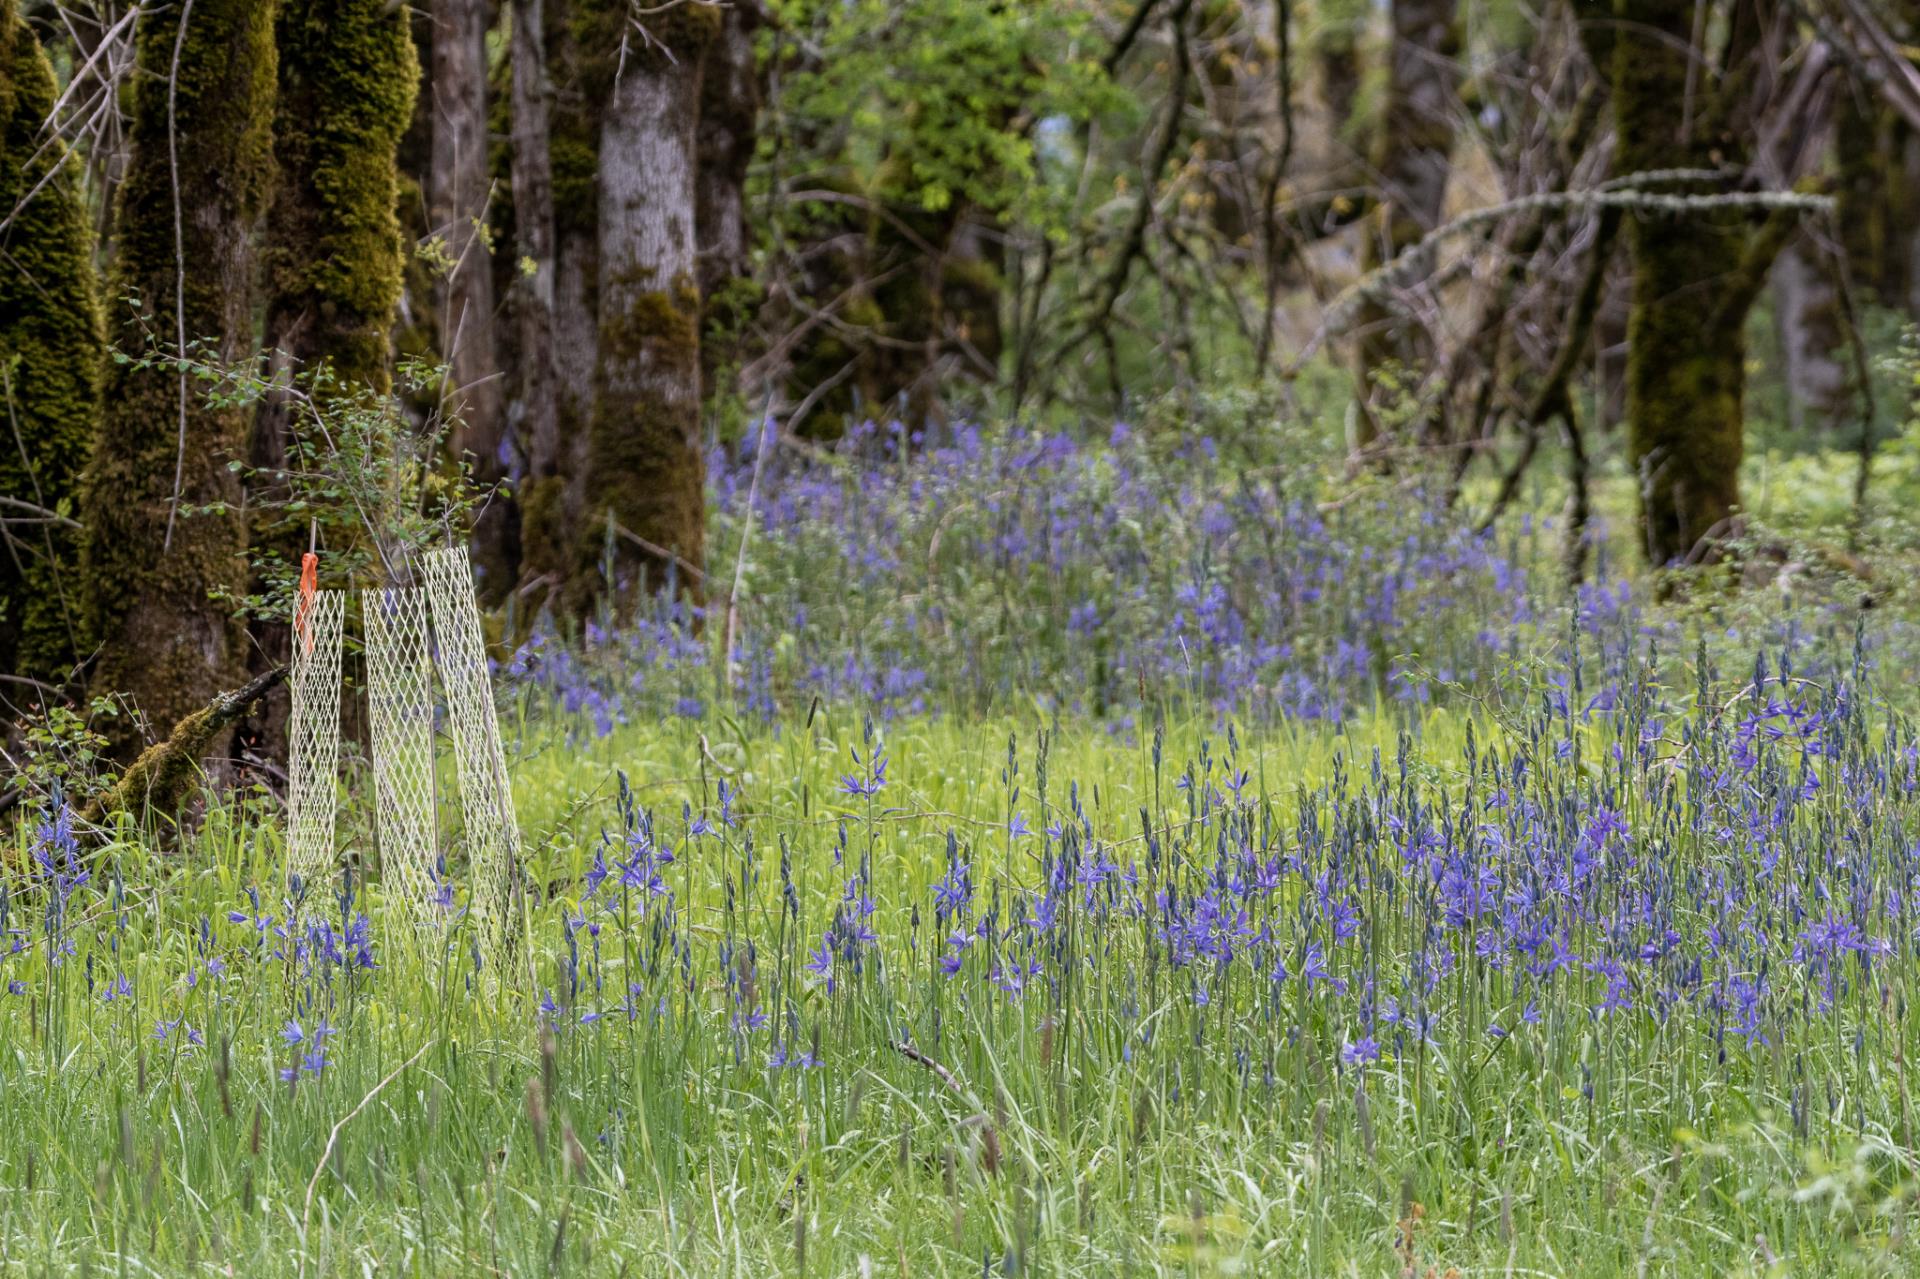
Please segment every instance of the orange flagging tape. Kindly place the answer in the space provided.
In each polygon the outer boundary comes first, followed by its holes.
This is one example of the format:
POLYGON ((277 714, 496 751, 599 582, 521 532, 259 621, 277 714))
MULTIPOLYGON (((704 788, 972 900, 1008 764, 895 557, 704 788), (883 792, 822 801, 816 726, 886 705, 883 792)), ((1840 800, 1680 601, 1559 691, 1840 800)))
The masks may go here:
POLYGON ((308 618, 317 586, 317 555, 311 551, 303 555, 299 584, 299 592, 295 615, 295 629, 305 645, 305 651, 312 652, 313 640, 308 618))

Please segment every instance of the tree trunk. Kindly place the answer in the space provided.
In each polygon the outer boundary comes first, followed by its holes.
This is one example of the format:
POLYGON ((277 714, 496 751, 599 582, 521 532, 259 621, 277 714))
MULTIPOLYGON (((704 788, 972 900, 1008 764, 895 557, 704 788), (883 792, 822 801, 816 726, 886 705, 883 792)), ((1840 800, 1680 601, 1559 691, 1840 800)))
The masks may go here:
MULTIPOLYGON (((276 23, 279 81, 274 144, 278 171, 264 249, 267 358, 283 371, 328 375, 308 387, 319 400, 384 399, 392 389, 390 353, 406 258, 396 211, 396 150, 412 116, 419 70, 406 15, 382 0, 283 0, 276 23)), ((305 519, 282 510, 263 510, 252 530, 258 565, 265 549, 275 558, 255 587, 278 599, 288 597, 308 535, 305 519)), ((254 496, 286 497, 286 484, 274 473, 285 464, 296 426, 292 400, 274 395, 262 404, 253 424, 251 463, 260 470, 254 496)), ((268 698, 240 727, 240 738, 266 759, 285 753, 286 702, 268 698)), ((278 613, 253 620, 249 671, 258 674, 287 661, 289 627, 278 613)))
POLYGON ((1833 265, 1821 247, 1805 234, 1795 237, 1775 262, 1772 274, 1772 294, 1781 351, 1788 421, 1797 430, 1836 430, 1849 421, 1853 388, 1846 355, 1846 338, 1841 299, 1833 265))
POLYGON ((1651 223, 1642 219, 1630 229, 1635 272, 1628 331, 1627 400, 1629 457, 1636 470, 1641 492, 1641 532, 1648 561, 1656 566, 1711 557, 1715 543, 1726 538, 1740 501, 1738 475, 1743 453, 1744 336, 1741 325, 1717 315, 1715 290, 1697 287, 1703 268, 1736 269, 1725 250, 1725 236, 1681 218, 1651 223))
MULTIPOLYGON (((1915 237, 1920 228, 1920 165, 1915 164, 1915 135, 1895 110, 1876 96, 1873 85, 1850 81, 1842 86, 1834 110, 1834 149, 1838 224, 1853 280, 1864 297, 1888 308, 1912 310, 1916 276, 1915 237)), ((1893 7, 1913 38, 1920 23, 1920 4, 1907 0, 1893 7)))
MULTIPOLYGON (((680 563, 700 568, 704 552, 704 462, 700 448, 701 382, 697 243, 697 133, 704 50, 719 33, 720 11, 705 7, 682 7, 655 18, 648 46, 602 26, 593 44, 606 94, 599 149, 599 297, 598 358, 588 444, 588 511, 581 535, 585 573, 599 558, 609 517, 633 536, 614 540, 613 581, 606 584, 622 602, 676 574, 684 587, 697 588, 680 563), (635 537, 662 549, 649 550, 635 537)), ((625 26, 623 5, 602 16, 625 26)))
POLYGON ((72 506, 98 421, 102 338, 87 216, 76 169, 64 147, 46 138, 42 128, 53 110, 57 87, 48 60, 11 0, 0 0, 0 217, 13 216, 0 238, 0 424, 0 493, 41 511, 0 510, 0 669, 58 685, 89 650, 80 591, 78 535, 62 519, 72 506))
MULTIPOLYGON (((495 292, 490 250, 485 231, 489 190, 485 0, 432 0, 432 139, 429 182, 429 211, 432 228, 443 240, 452 262, 437 291, 441 351, 452 383, 446 406, 457 418, 450 442, 456 457, 466 457, 480 485, 496 484, 505 472, 500 460, 504 415, 495 328, 495 292)), ((473 531, 474 555, 483 590, 497 592, 511 571, 508 508, 499 499, 486 503, 473 531)))
MULTIPOLYGON (((1642 547, 1654 566, 1716 558, 1733 527, 1740 500, 1738 475, 1743 453, 1744 331, 1746 313, 1794 222, 1777 214, 1753 231, 1743 209, 1686 212, 1636 212, 1628 224, 1633 266, 1626 377, 1629 456, 1640 480, 1642 547)), ((1667 169, 1708 169, 1739 163, 1752 131, 1740 113, 1746 108, 1746 77, 1725 71, 1761 54, 1750 28, 1737 19, 1724 44, 1729 62, 1719 66, 1695 44, 1696 0, 1619 0, 1612 73, 1617 132, 1616 169, 1623 175, 1667 169)))
POLYGON ((527 448, 529 468, 528 487, 559 476, 560 438, 553 364, 556 344, 554 332, 555 244, 549 85, 542 0, 511 0, 512 143, 512 180, 517 249, 529 269, 520 278, 512 302, 518 348, 515 355, 519 433, 527 448))
MULTIPOLYGON (((208 358, 231 365, 252 358, 254 257, 250 238, 266 201, 272 169, 271 124, 275 88, 274 5, 256 0, 196 0, 189 5, 145 8, 138 23, 129 172, 121 189, 120 240, 113 296, 138 298, 135 310, 120 309, 109 329, 118 351, 136 361, 150 354, 150 339, 172 352, 181 338, 204 343, 208 358)), ((240 637, 231 602, 246 586, 239 484, 228 463, 245 450, 249 423, 241 410, 209 405, 187 377, 161 364, 109 366, 103 420, 85 482, 85 580, 101 655, 93 683, 101 692, 126 693, 162 732, 237 681, 240 637)), ((129 758, 139 738, 123 720, 115 728, 115 749, 129 758)))
MULTIPOLYGON (((391 333, 402 286, 404 252, 396 210, 396 149, 412 115, 419 70, 404 13, 384 0, 282 0, 278 21, 279 95, 274 149, 279 171, 266 242, 267 345, 306 370, 328 365, 336 394, 385 396, 391 389, 391 333)), ((283 439, 259 441, 283 456, 283 439)), ((260 435, 270 422, 262 414, 260 435)))
MULTIPOLYGON (((596 177, 600 117, 611 78, 588 77, 578 25, 592 21, 590 13, 576 18, 571 0, 542 0, 537 14, 516 12, 515 40, 537 17, 544 70, 544 140, 536 140, 537 122, 516 122, 516 136, 544 152, 550 191, 551 267, 546 273, 552 353, 550 421, 533 423, 529 433, 529 474, 520 494, 521 577, 535 603, 551 603, 568 612, 579 612, 593 595, 589 575, 579 569, 587 493, 587 424, 591 411, 597 337, 598 190, 596 177)), ((526 198, 516 171, 516 202, 526 198)), ((516 80, 516 94, 536 88, 516 80)), ((543 269, 536 259, 536 283, 543 269)))
MULTIPOLYGON (((1394 0, 1386 100, 1377 125, 1374 167, 1382 194, 1363 241, 1362 269, 1371 269, 1391 260, 1439 223, 1442 215, 1457 113, 1459 36, 1454 0, 1394 0)), ((1358 316, 1359 407, 1356 444, 1366 449, 1382 434, 1382 418, 1394 398, 1408 390, 1407 384, 1385 385, 1381 379, 1391 365, 1415 374, 1432 349, 1425 332, 1389 301, 1370 297, 1358 316)))
POLYGON ((754 51, 754 33, 766 18, 759 0, 740 0, 725 10, 718 35, 707 48, 698 128, 697 227, 700 290, 703 302, 702 361, 703 399, 709 402, 733 389, 724 384, 738 364, 740 332, 751 312, 753 299, 746 295, 748 247, 745 189, 748 166, 754 152, 756 116, 764 93, 754 51))

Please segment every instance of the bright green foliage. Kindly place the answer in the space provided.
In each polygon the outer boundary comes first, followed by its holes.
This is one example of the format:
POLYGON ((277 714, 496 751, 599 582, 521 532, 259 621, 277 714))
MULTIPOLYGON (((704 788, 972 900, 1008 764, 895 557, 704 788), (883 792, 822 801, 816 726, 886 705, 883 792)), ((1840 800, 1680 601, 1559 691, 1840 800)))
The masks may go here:
MULTIPOLYGON (((448 529, 470 527, 477 495, 466 469, 443 462, 450 422, 436 415, 423 426, 401 410, 400 402, 429 394, 449 376, 445 365, 403 358, 393 378, 394 396, 375 395, 337 380, 328 364, 300 372, 290 380, 263 374, 252 361, 224 367, 190 358, 190 394, 204 411, 249 413, 271 398, 292 406, 284 458, 271 470, 237 462, 234 468, 246 484, 250 509, 264 527, 301 530, 302 550, 310 528, 322 548, 320 584, 344 590, 370 584, 409 585, 413 562, 426 551, 444 545, 448 529)), ((255 542, 249 549, 256 577, 253 591, 234 605, 250 618, 286 619, 291 611, 299 561, 273 542, 255 542)), ((172 367, 170 361, 150 359, 142 363, 172 367)))
POLYGON ((773 171, 806 173, 805 186, 827 198, 782 201, 776 245, 835 246, 826 254, 804 254, 806 285, 814 306, 834 304, 846 325, 817 331, 796 350, 791 384, 802 393, 839 376, 843 382, 818 405, 814 427, 828 432, 858 406, 892 405, 910 420, 940 414, 936 364, 943 356, 977 369, 999 360, 1004 290, 1000 254, 981 251, 1003 229, 1018 227, 1062 243, 1077 215, 1076 198, 1089 120, 1128 113, 1127 127, 1140 118, 1103 63, 1112 46, 1096 17, 1124 18, 1126 7, 1102 2, 977 4, 961 0, 919 0, 903 5, 878 1, 788 0, 777 5, 774 63, 798 67, 781 73, 777 134, 762 145, 774 155, 773 171))
MULTIPOLYGON (((11 0, 0 0, 0 219, 9 219, 0 236, 0 470, 0 494, 69 520, 99 409, 101 330, 85 209, 79 192, 78 171, 63 143, 45 129, 57 91, 48 61, 11 0)), ((79 592, 77 536, 71 527, 25 509, 8 507, 6 549, 0 552, 0 669, 57 681, 88 648, 79 592)))
MULTIPOLYGON (((110 331, 117 358, 108 375, 105 414, 86 480, 84 576, 102 656, 93 674, 98 691, 132 694, 144 714, 163 731, 235 681, 241 644, 228 598, 245 587, 244 530, 237 509, 240 485, 230 465, 245 452, 248 418, 239 408, 205 404, 175 369, 140 358, 156 347, 173 353, 180 332, 222 366, 251 356, 254 340, 252 236, 268 197, 272 167, 271 120, 275 90, 274 5, 256 0, 196 0, 184 26, 175 8, 144 8, 138 28, 129 167, 120 193, 118 257, 110 331)), ((128 755, 136 740, 126 732, 115 745, 128 755)))
POLYGON ((1102 6, 1094 1, 1019 0, 991 5, 968 0, 917 0, 903 5, 881 0, 782 0, 773 7, 786 30, 804 31, 821 54, 783 84, 783 104, 797 134, 814 139, 845 181, 871 199, 937 213, 958 202, 994 213, 1039 214, 1041 156, 1035 123, 1067 123, 1119 106, 1119 99, 1099 60, 1107 46, 1092 23, 1102 6))

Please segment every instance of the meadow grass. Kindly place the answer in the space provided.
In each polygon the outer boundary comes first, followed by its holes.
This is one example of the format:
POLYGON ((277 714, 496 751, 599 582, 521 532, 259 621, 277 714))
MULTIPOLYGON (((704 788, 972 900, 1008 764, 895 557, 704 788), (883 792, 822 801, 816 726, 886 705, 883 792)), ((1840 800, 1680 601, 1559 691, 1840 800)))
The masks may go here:
POLYGON ((1920 664, 1904 593, 1820 576, 1663 607, 1600 541, 1586 583, 1559 584, 1557 533, 1537 519, 1478 535, 1406 491, 1322 490, 1268 462, 1117 429, 1106 444, 974 432, 768 477, 755 506, 738 462, 715 461, 717 559, 743 565, 743 608, 695 619, 669 595, 627 623, 534 633, 499 669, 502 723, 523 839, 506 950, 477 946, 450 753, 442 750, 437 924, 413 929, 381 876, 365 761, 345 770, 335 878, 290 885, 280 802, 263 789, 214 796, 185 830, 76 831, 58 795, 16 827, 0 879, 0 1272, 28 1274, 801 1274, 1878 1275, 1912 1271, 1911 969, 1920 935, 1920 752, 1909 724, 1920 664))
MULTIPOLYGON (((281 834, 253 802, 230 803, 166 855, 130 830, 62 904, 57 830, 22 846, 54 869, 14 886, 7 924, 27 946, 0 968, 26 992, 0 1001, 0 1253, 20 1272, 856 1274, 861 1273, 1891 1273, 1903 1270, 1909 1185, 1906 982, 1905 845, 1862 833, 1912 816, 1901 784, 1853 789, 1836 774, 1911 754, 1889 724, 1833 732, 1835 756, 1807 755, 1792 715, 1774 718, 1800 765, 1837 776, 1773 830, 1796 901, 1868 875, 1889 953, 1794 963, 1788 924, 1728 968, 1774 975, 1758 1033, 1729 1036, 1710 971, 1689 977, 1658 956, 1631 972, 1634 1006, 1600 1012, 1612 979, 1585 966, 1629 920, 1597 908, 1565 929, 1584 959, 1539 981, 1459 955, 1428 987, 1405 985, 1442 935, 1494 934, 1522 854, 1481 850, 1509 890, 1447 925, 1442 871, 1401 859, 1389 818, 1501 822, 1501 778, 1579 831, 1615 782, 1633 778, 1643 797, 1592 890, 1563 884, 1558 899, 1645 908, 1680 936, 1673 953, 1706 957, 1738 909, 1659 886, 1729 871, 1733 852, 1698 832, 1654 853, 1664 821, 1722 813, 1712 792, 1659 791, 1660 763, 1605 762, 1650 712, 1575 715, 1563 736, 1470 710, 1355 715, 1342 729, 1254 728, 1169 704, 1156 734, 1023 718, 863 720, 822 710, 715 740, 712 725, 673 719, 583 740, 558 719, 519 724, 515 787, 530 845, 527 944, 475 971, 458 921, 426 941, 391 935, 379 883, 356 883, 344 912, 315 889, 301 912, 334 920, 323 937, 284 929, 286 903, 245 893, 282 875, 281 834), (1207 896, 1247 914, 1225 952, 1194 921, 1207 896), (1384 1023, 1378 1001, 1418 988, 1429 1026, 1384 1023), (996 917, 946 975, 946 933, 996 917), (970 901, 935 922, 954 864, 966 866, 970 901), (1335 943, 1322 908, 1345 897, 1358 909, 1355 929, 1335 943), (1836 864, 1820 842, 1838 833, 1870 869, 1836 864), (355 967, 354 919, 365 911, 373 968, 355 967), (1242 890, 1226 878, 1272 861, 1271 883, 1242 890), (1322 941, 1320 979, 1301 975, 1308 939, 1322 941), (1523 756, 1542 779, 1512 781, 1523 756)), ((1740 730, 1676 703, 1675 739, 1714 759, 1740 730)), ((1763 746, 1758 775, 1794 776, 1784 749, 1763 746)), ((1748 903, 1785 902, 1751 876, 1748 903)))

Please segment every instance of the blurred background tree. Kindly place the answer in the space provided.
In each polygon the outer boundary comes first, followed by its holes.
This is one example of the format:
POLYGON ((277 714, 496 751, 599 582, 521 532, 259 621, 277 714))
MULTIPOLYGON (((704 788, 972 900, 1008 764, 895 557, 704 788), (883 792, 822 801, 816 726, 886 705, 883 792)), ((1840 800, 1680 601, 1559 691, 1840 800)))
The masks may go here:
MULTIPOLYGON (((5 0, 0 14, 0 349, 9 435, 0 451, 0 657, 11 698, 127 695, 155 728, 282 656, 289 567, 313 537, 364 569, 337 520, 301 510, 354 485, 304 485, 286 461, 360 458, 475 546, 485 596, 520 634, 542 613, 574 623, 663 588, 718 607, 728 566, 708 562, 707 459, 740 443, 815 456, 895 423, 908 442, 970 422, 1014 422, 1099 437, 1116 417, 1261 434, 1306 419, 1352 482, 1429 486, 1483 526, 1520 501, 1565 503, 1568 571, 1579 575, 1610 484, 1638 511, 1641 550, 1655 567, 1748 554, 1745 459, 1845 459, 1856 543, 1875 453, 1906 430, 1912 391, 1900 341, 1920 300, 1920 77, 1912 56, 1920 9, 1908 1, 1390 0, 435 0, 431 3, 5 0)), ((272 718, 244 726, 241 754, 273 755, 272 718)), ((1885 450, 1885 483, 1905 475, 1903 444, 1885 450)), ((117 749, 138 745, 140 718, 126 716, 117 749)))

